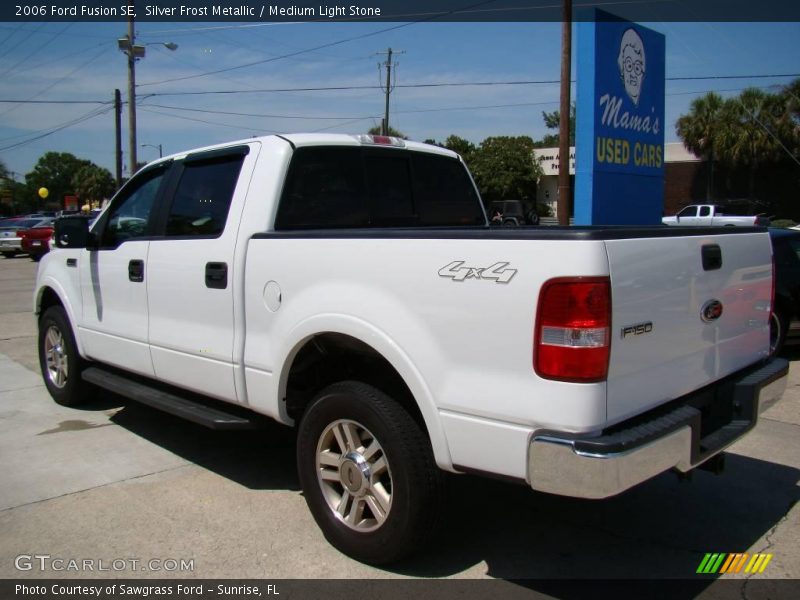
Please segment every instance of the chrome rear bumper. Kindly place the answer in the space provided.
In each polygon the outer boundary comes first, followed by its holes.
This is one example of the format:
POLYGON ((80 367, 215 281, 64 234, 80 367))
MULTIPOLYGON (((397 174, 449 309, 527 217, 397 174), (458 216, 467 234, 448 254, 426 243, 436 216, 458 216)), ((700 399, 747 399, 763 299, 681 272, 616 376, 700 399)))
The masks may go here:
POLYGON ((547 431, 538 432, 533 436, 528 449, 528 481, 533 489, 561 495, 598 499, 615 495, 672 468, 687 472, 701 464, 740 438, 756 424, 759 414, 779 400, 787 386, 788 362, 782 359, 774 359, 765 365, 736 374, 680 401, 671 403, 669 411, 655 410, 651 418, 636 417, 627 427, 625 423, 615 426, 611 431, 600 436, 586 437, 547 431), (709 424, 705 422, 708 406, 718 413, 720 408, 730 412, 731 419, 709 431, 709 424))

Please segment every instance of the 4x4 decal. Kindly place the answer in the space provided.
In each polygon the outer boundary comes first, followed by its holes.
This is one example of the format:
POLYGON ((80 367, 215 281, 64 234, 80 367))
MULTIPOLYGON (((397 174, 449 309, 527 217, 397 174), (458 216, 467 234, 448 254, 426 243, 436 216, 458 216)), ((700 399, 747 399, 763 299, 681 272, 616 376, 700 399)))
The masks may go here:
POLYGON ((465 261, 453 261, 438 271, 439 276, 445 278, 450 278, 454 281, 462 282, 468 279, 474 279, 493 280, 497 283, 508 283, 517 273, 517 269, 506 268, 511 263, 505 262, 498 262, 488 267, 482 268, 463 266, 465 261))

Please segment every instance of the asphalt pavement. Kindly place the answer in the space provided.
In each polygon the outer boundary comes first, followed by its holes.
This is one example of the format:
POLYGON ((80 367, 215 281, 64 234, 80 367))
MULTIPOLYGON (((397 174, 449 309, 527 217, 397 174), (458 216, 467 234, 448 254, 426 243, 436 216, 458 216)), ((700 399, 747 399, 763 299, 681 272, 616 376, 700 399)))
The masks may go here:
MULTIPOLYGON (((0 262, 0 578, 111 577, 276 578, 384 578, 427 577, 526 579, 571 578, 692 578, 707 552, 769 553, 773 555, 763 575, 723 575, 723 579, 740 579, 744 598, 748 577, 800 579, 800 353, 788 354, 792 361, 789 387, 782 401, 763 415, 756 429, 729 450, 724 474, 697 472, 687 481, 667 473, 614 498, 601 501, 578 500, 536 493, 522 486, 465 476, 451 478, 446 513, 434 542, 409 561, 387 568, 372 568, 349 559, 330 547, 315 525, 299 489, 294 459, 293 431, 277 425, 261 431, 231 434, 217 433, 108 394, 80 409, 63 408, 53 403, 41 381, 36 353, 36 323, 31 310, 36 265, 25 256, 0 262), (56 570, 53 559, 91 561, 94 570, 56 570), (50 559, 25 559, 46 554, 50 559)), ((714 578, 705 577, 709 591, 721 583, 714 578)))

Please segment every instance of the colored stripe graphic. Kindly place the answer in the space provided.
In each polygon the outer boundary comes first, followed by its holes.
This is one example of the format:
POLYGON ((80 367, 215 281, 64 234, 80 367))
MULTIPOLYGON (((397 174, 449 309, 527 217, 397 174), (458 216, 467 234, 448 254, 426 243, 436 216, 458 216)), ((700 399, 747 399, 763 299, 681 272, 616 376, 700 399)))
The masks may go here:
POLYGON ((740 572, 745 562, 749 556, 747 553, 735 553, 733 554, 729 554, 727 559, 721 568, 720 573, 736 573, 740 572))
POLYGON ((707 553, 696 572, 703 574, 716 574, 721 564, 727 555, 724 553, 707 553))
POLYGON ((699 574, 721 574, 740 573, 746 564, 745 572, 754 574, 757 573, 763 573, 774 554, 755 553, 752 556, 747 553, 706 553, 696 571, 699 574))
POLYGON ((763 573, 767 565, 770 561, 773 555, 771 554, 758 554, 754 554, 753 557, 744 572, 751 573, 763 573))
POLYGON ((724 573, 729 572, 730 567, 736 558, 738 558, 738 554, 728 554, 727 558, 723 564, 721 568, 720 573, 724 573))

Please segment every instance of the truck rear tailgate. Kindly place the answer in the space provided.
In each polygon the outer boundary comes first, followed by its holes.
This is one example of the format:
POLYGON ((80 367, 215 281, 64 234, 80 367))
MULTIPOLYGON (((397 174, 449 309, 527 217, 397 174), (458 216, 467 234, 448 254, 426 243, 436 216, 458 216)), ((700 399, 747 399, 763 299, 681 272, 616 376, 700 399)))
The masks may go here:
POLYGON ((747 232, 709 235, 685 235, 644 239, 612 239, 606 241, 612 286, 612 320, 610 365, 607 383, 607 416, 609 423, 615 423, 713 382, 753 363, 755 358, 768 355, 772 265, 770 240, 766 233, 751 230, 747 232))

